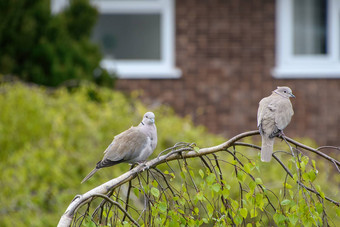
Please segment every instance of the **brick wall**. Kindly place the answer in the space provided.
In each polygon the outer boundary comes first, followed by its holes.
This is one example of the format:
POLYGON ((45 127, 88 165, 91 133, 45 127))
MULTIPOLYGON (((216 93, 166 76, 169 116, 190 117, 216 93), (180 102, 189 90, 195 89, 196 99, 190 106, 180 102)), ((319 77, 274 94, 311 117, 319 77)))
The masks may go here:
POLYGON ((244 131, 256 129, 256 119, 258 103, 261 98, 268 95, 279 85, 285 85, 290 86, 297 98, 292 100, 295 112, 291 124, 285 129, 285 134, 291 137, 309 137, 316 140, 319 145, 340 145, 340 80, 328 80, 324 79, 314 80, 308 79, 286 80, 278 80, 273 78, 270 73, 275 63, 275 1, 271 0, 211 0, 207 1, 197 0, 177 0, 176 5, 176 64, 183 72, 181 79, 151 80, 118 80, 117 89, 128 92, 137 89, 144 90, 143 100, 148 103, 158 102, 172 106, 179 115, 191 115, 195 123, 206 125, 211 132, 230 137, 244 131))

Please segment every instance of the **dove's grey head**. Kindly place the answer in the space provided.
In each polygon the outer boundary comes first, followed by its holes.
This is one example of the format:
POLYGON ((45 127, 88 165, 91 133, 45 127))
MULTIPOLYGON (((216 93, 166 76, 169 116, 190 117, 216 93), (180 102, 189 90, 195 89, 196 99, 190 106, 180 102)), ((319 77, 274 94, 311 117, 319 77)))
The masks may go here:
POLYGON ((292 92, 292 90, 288 87, 285 86, 281 87, 277 87, 277 89, 273 91, 277 94, 282 96, 286 98, 295 97, 292 92))
POLYGON ((141 121, 145 124, 151 125, 155 123, 155 116, 153 112, 148 112, 144 114, 143 121, 141 121))

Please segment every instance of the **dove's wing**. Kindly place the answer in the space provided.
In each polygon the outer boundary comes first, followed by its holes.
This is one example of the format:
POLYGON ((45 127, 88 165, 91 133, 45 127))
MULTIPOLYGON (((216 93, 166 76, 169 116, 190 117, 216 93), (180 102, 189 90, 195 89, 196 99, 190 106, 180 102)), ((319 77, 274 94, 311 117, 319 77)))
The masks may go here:
POLYGON ((123 162, 128 162, 133 159, 139 156, 141 151, 149 144, 149 140, 147 135, 141 131, 139 127, 132 127, 124 132, 116 136, 111 144, 107 149, 103 158, 102 162, 107 159, 114 162, 120 161, 123 162))

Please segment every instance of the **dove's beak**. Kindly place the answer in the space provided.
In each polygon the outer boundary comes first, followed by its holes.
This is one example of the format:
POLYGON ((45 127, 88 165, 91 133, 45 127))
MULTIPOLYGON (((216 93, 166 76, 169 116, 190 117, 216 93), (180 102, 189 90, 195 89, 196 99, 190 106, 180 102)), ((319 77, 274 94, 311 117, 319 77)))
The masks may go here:
POLYGON ((295 98, 295 95, 292 93, 290 93, 290 96, 293 98, 295 98))
POLYGON ((150 118, 150 121, 153 123, 155 123, 155 119, 154 118, 150 118))

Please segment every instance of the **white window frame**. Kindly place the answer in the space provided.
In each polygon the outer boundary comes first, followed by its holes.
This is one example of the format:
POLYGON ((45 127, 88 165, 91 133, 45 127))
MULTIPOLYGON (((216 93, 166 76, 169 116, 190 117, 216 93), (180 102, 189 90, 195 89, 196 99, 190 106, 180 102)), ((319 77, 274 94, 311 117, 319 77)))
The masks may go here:
POLYGON ((327 29, 327 39, 328 53, 324 55, 294 55, 293 50, 293 0, 276 0, 276 65, 272 73, 275 78, 340 78, 340 44, 339 46, 340 38, 339 32, 340 20, 340 0, 328 0, 328 13, 327 17, 329 29, 327 29))
MULTIPOLYGON (((107 58, 102 59, 100 65, 110 73, 117 74, 118 78, 127 79, 158 79, 179 78, 181 75, 181 70, 175 67, 175 15, 174 10, 175 4, 175 0, 131 0, 127 1, 121 0, 110 1, 106 0, 91 0, 90 2, 98 9, 99 13, 108 14, 141 14, 160 13, 161 17, 160 27, 161 33, 161 55, 160 60, 118 60, 107 58)), ((56 13, 64 8, 68 0, 52 0, 52 12, 56 13), (62 7, 60 4, 53 4, 53 2, 60 2, 64 2, 62 7)))

